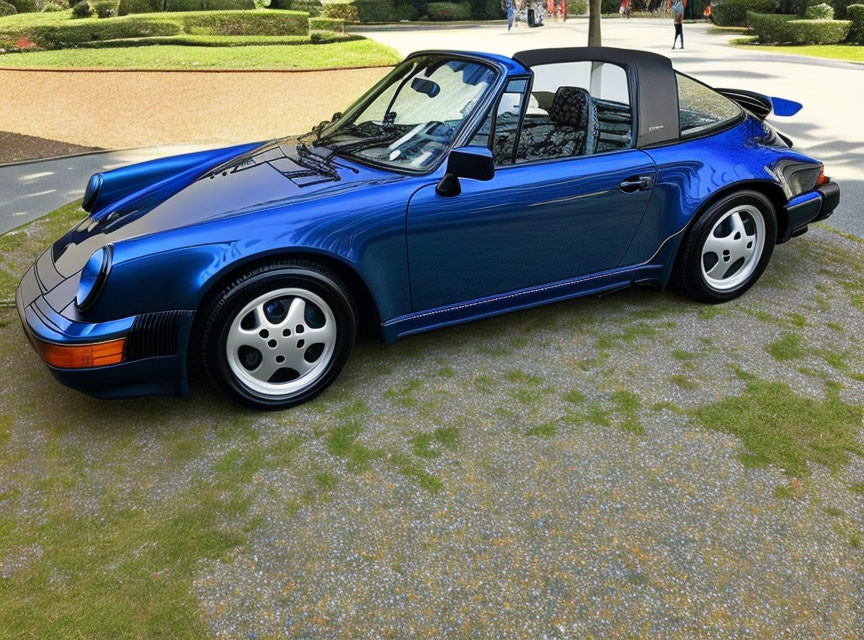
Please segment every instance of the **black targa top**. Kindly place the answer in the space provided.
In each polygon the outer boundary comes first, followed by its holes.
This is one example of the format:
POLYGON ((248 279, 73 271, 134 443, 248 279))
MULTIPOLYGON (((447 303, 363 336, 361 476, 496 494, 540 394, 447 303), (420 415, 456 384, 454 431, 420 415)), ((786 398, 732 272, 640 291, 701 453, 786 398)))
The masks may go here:
POLYGON ((607 62, 619 65, 628 72, 632 104, 636 114, 635 125, 636 148, 643 148, 673 143, 679 141, 679 123, 677 81, 671 62, 667 57, 645 51, 603 47, 572 47, 529 50, 516 53, 512 58, 528 68, 539 65, 585 61, 607 62))

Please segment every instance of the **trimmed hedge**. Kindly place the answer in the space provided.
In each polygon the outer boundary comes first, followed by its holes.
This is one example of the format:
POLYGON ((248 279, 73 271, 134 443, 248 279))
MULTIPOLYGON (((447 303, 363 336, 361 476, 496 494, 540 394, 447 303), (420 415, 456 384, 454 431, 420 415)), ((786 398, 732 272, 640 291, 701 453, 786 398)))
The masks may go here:
POLYGON ((426 5, 426 12, 430 20, 435 21, 446 21, 469 20, 471 17, 471 4, 468 2, 457 3, 453 2, 431 2, 426 5))
POLYGON ((800 20, 794 15, 772 14, 759 14, 748 11, 747 18, 753 30, 757 33, 759 41, 765 43, 783 44, 790 43, 801 45, 808 44, 836 44, 845 40, 851 30, 852 22, 848 20, 800 20))
POLYGON ((169 12, 185 12, 202 11, 202 0, 165 0, 163 7, 160 11, 169 12))
POLYGON ((829 45, 843 42, 849 34, 852 22, 848 20, 795 20, 788 23, 792 29, 793 42, 798 45, 817 44, 829 45))
POLYGON ((321 32, 305 36, 199 36, 182 34, 177 36, 139 38, 128 40, 117 40, 95 41, 81 44, 78 48, 97 49, 143 47, 157 45, 172 45, 208 48, 213 47, 223 48, 228 47, 246 47, 280 45, 298 45, 321 44, 362 40, 363 36, 355 35, 345 35, 326 32, 321 32), (311 35, 317 36, 314 40, 311 35))
POLYGON ((41 49, 63 49, 98 40, 113 40, 159 36, 175 36, 184 33, 192 35, 241 36, 304 36, 308 34, 308 17, 305 13, 273 10, 269 11, 238 11, 171 13, 132 15, 105 20, 69 20, 3 29, 0 24, 0 47, 10 49, 21 39, 29 40, 41 49))
POLYGON ((808 6, 805 12, 805 18, 809 20, 832 20, 834 17, 834 8, 828 4, 823 2, 822 4, 808 6))
POLYGON ((265 11, 241 11, 197 12, 177 14, 186 33, 193 34, 230 35, 306 35, 308 31, 308 15, 300 12, 275 10, 265 11))
POLYGON ((118 14, 122 16, 130 14, 151 13, 157 13, 162 11, 164 6, 163 0, 120 0, 118 14))
POLYGON ((322 17, 310 17, 309 22, 309 30, 327 31, 334 32, 344 32, 344 20, 322 17))
POLYGON ((390 0, 325 0, 323 7, 323 13, 325 17, 342 19, 348 22, 355 22, 368 23, 392 21, 396 11, 390 0))
POLYGON ((92 41, 153 36, 162 36, 177 35, 182 31, 178 22, 147 16, 131 16, 127 18, 116 18, 108 20, 85 19, 81 20, 70 20, 61 23, 37 25, 0 31, 0 47, 9 48, 20 39, 25 39, 34 43, 40 49, 61 49, 92 41))
POLYGON ((774 6, 774 0, 722 0, 722 2, 712 6, 712 17, 715 23, 719 26, 744 26, 747 22, 748 12, 762 13, 766 13, 773 10, 774 6))
POLYGON ((853 4, 846 7, 846 14, 851 22, 851 27, 849 37, 850 41, 859 44, 864 44, 864 4, 853 4))
POLYGON ((17 13, 16 7, 9 3, 4 0, 0 0, 0 17, 9 15, 13 15, 17 13))
POLYGON ((768 14, 752 12, 748 12, 746 18, 749 25, 757 35, 760 42, 767 43, 783 43, 792 41, 792 29, 787 24, 798 17, 794 15, 780 14, 768 14))

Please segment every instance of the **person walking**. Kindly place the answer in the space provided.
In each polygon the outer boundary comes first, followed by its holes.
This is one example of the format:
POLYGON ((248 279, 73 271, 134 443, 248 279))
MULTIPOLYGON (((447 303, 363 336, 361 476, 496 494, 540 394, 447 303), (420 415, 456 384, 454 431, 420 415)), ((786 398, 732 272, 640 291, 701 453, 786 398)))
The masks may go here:
POLYGON ((516 0, 502 0, 502 8, 505 8, 507 14, 508 28, 508 33, 514 25, 515 18, 516 8, 516 0))
POLYGON ((684 49, 683 27, 684 11, 684 4, 682 0, 672 0, 671 9, 674 27, 675 29, 675 37, 672 49, 675 50, 677 42, 680 36, 681 44, 680 49, 684 49))

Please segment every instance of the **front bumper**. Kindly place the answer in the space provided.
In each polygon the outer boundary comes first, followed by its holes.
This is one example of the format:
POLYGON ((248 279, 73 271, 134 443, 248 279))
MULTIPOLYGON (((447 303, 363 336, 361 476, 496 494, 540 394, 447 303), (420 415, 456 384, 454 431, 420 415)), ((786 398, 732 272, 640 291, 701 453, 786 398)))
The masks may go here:
POLYGON ((63 384, 93 397, 106 398, 120 398, 151 395, 186 395, 188 388, 185 354, 194 311, 174 311, 150 313, 98 323, 87 322, 79 316, 73 304, 78 277, 64 278, 57 272, 49 249, 34 264, 23 277, 16 293, 16 306, 26 335, 55 378, 63 384), (92 350, 90 360, 77 354, 92 350))
POLYGON ((783 234, 777 242, 784 242, 805 232, 810 223, 826 219, 833 213, 840 201, 840 189, 838 184, 832 181, 799 195, 789 201, 786 207, 787 223, 783 234))

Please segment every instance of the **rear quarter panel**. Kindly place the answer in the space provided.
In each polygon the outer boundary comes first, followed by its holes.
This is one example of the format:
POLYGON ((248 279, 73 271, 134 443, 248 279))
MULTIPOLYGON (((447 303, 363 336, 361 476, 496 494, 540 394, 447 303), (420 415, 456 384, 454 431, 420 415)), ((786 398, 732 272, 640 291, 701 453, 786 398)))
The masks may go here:
POLYGON ((766 130, 758 119, 748 116, 743 122, 729 129, 709 136, 675 144, 646 150, 657 164, 658 178, 646 213, 622 264, 636 264, 655 259, 673 260, 685 229, 712 198, 722 191, 746 187, 747 183, 761 182, 782 190, 784 186, 780 169, 787 162, 815 162, 814 160, 790 149, 766 144, 766 130))

